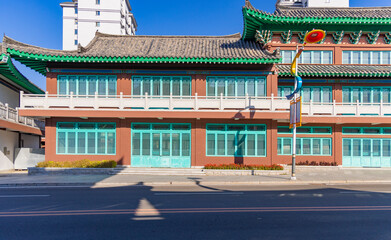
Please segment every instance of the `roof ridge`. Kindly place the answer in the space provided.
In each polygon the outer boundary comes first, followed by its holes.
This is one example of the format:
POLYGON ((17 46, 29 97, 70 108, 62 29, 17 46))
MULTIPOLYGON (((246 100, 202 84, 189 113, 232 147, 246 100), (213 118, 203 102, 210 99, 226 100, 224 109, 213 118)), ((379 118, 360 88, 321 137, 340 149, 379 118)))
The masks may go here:
POLYGON ((206 35, 122 35, 110 34, 98 32, 96 32, 96 34, 94 38, 105 37, 109 37, 128 38, 241 38, 241 34, 239 33, 232 34, 228 35, 212 36, 206 35))
POLYGON ((58 51, 63 52, 73 53, 77 53, 77 50, 64 50, 52 49, 41 47, 36 46, 20 42, 13 39, 5 35, 4 34, 3 41, 3 46, 6 50, 7 49, 9 44, 13 44, 25 47, 31 47, 36 48, 42 50, 58 51))
POLYGON ((278 6, 275 10, 280 9, 286 10, 284 9, 293 10, 313 10, 311 9, 320 10, 375 10, 380 9, 378 10, 385 9, 391 9, 391 6, 377 7, 326 7, 328 8, 322 7, 304 7, 306 8, 298 7, 282 6, 278 6))

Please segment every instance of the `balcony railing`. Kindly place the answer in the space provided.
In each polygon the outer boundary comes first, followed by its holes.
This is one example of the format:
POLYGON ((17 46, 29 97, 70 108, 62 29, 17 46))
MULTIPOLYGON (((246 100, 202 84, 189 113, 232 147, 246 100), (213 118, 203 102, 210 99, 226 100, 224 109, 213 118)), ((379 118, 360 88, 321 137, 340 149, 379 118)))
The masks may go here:
POLYGON ((0 119, 3 119, 17 123, 37 128, 44 130, 45 128, 45 124, 44 122, 37 119, 31 118, 29 117, 19 116, 18 111, 8 106, 8 104, 4 104, 0 103, 0 119))
MULTIPOLYGON (((98 109, 111 109, 131 111, 162 111, 166 110, 185 111, 234 111, 253 110, 269 112, 289 112, 290 102, 283 97, 276 97, 272 96, 268 97, 240 96, 241 97, 219 96, 191 96, 151 96, 147 94, 143 95, 131 96, 121 94, 112 96, 102 95, 57 95, 47 94, 41 95, 20 93, 20 105, 22 109, 71 109, 75 110, 98 109)), ((353 115, 358 116, 368 115, 391 116, 391 103, 338 103, 335 101, 328 103, 304 102, 302 106, 302 111, 303 115, 311 116, 318 115, 341 116, 349 116, 353 115)))

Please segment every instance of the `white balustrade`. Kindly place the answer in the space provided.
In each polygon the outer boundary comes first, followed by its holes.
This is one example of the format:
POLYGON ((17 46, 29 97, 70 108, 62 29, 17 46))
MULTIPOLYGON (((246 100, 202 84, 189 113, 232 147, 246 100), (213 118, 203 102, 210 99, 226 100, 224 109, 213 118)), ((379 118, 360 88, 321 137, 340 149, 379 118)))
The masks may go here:
MULTIPOLYGON (((252 110, 274 112, 289 112, 290 105, 290 101, 283 97, 275 97, 273 94, 269 97, 239 96, 199 96, 197 93, 193 96, 152 96, 147 93, 144 95, 131 96, 121 93, 117 96, 113 95, 81 95, 55 95, 46 93, 45 95, 25 94, 21 95, 21 109, 71 109, 75 110, 98 109, 113 109, 131 111, 145 110, 148 111, 156 111, 173 110, 178 111, 182 110, 191 111, 233 111, 252 110)), ((302 112, 304 116, 349 116, 353 115, 357 116, 370 115, 386 116, 391 114, 391 103, 358 103, 338 103, 333 100, 333 102, 325 103, 320 103, 311 101, 302 103, 302 112)))
POLYGON ((37 128, 39 128, 44 131, 44 126, 45 126, 44 122, 37 119, 26 117, 19 116, 18 110, 10 107, 6 102, 6 104, 0 103, 0 119, 2 119, 20 124, 21 124, 37 128))

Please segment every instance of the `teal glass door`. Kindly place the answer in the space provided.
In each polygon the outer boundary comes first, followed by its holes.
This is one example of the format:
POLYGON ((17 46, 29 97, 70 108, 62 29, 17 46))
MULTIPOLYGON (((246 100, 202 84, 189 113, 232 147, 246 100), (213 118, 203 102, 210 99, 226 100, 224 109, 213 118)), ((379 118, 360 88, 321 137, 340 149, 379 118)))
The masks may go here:
POLYGON ((345 138, 347 139, 343 139, 343 166, 348 167, 391 167, 391 152, 390 154, 391 146, 391 139, 376 139, 362 138, 364 139, 357 138, 349 139, 345 138))
POLYGON ((190 140, 191 134, 191 124, 160 124, 138 123, 132 123, 132 138, 131 145, 132 143, 131 167, 156 167, 187 168, 191 167, 191 144, 190 140))

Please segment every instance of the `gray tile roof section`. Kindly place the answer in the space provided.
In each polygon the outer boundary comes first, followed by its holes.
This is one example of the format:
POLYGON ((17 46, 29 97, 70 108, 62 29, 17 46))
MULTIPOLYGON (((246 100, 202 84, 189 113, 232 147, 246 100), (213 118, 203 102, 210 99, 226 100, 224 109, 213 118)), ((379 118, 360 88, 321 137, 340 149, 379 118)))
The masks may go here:
MULTIPOLYGON (((378 74, 391 75, 391 65, 330 65, 308 64, 299 64, 298 69, 299 77, 301 73, 306 76, 317 76, 320 74, 337 74, 343 76, 350 76, 356 74, 378 74)), ((291 65, 283 64, 278 64, 277 68, 280 74, 284 73, 285 74, 290 73, 291 65)))
POLYGON ((254 11, 270 15, 280 16, 295 17, 301 18, 306 17, 322 17, 326 18, 335 17, 341 17, 364 18, 391 18, 391 7, 364 7, 352 8, 354 7, 346 8, 309 8, 293 7, 276 5, 276 11, 272 14, 260 10, 253 7, 249 0, 246 0, 244 8, 250 9, 254 11))
POLYGON ((271 59, 279 59, 281 56, 264 51, 260 45, 254 41, 246 41, 241 39, 241 34, 237 34, 225 36, 133 36, 111 35, 97 32, 93 40, 85 47, 79 46, 78 50, 71 51, 55 50, 38 47, 22 43, 5 36, 2 43, 8 48, 14 49, 19 51, 37 54, 56 56, 77 56, 100 57, 156 57, 191 58, 247 58, 252 59, 256 58, 271 59))
POLYGON ((275 14, 276 15, 292 17, 322 17, 326 18, 337 17, 366 18, 391 18, 391 7, 382 7, 360 8, 297 8, 281 7, 281 6, 276 9, 275 14))

